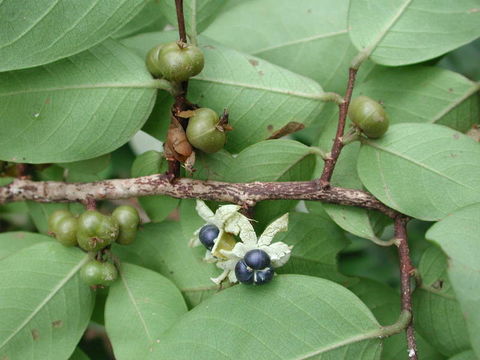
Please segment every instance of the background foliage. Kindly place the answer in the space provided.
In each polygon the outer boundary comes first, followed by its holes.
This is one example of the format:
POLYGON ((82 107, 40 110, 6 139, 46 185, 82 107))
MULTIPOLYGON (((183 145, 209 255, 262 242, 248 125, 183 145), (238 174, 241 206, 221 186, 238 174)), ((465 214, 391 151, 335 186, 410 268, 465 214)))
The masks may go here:
MULTIPOLYGON (((212 155, 198 153, 193 178, 231 182, 311 180, 318 177, 324 165, 317 154, 330 151, 338 117, 336 105, 322 101, 326 92, 344 93, 351 60, 363 60, 353 96, 368 95, 383 104, 393 125, 382 139, 351 143, 343 150, 332 180, 332 185, 367 190, 387 205, 418 220, 409 223, 410 244, 419 279, 414 293, 415 321, 420 359, 474 360, 480 357, 479 277, 480 235, 479 55, 480 5, 477 0, 400 0, 384 1, 362 0, 185 0, 185 17, 189 39, 197 41, 205 55, 205 69, 189 82, 189 100, 220 112, 228 108, 232 127, 225 149, 212 155), (289 125, 304 129, 283 139, 266 140, 277 131, 289 125)), ((379 213, 338 205, 281 200, 260 202, 254 209, 257 232, 284 212, 290 212, 289 230, 275 238, 294 246, 291 260, 269 286, 251 288, 240 285, 220 290, 210 281, 220 270, 202 261, 204 250, 187 247, 193 231, 204 223, 194 210, 194 201, 155 196, 126 201, 142 209, 145 222, 131 247, 113 246, 113 253, 121 260, 120 279, 110 288, 94 292, 79 280, 78 271, 89 257, 77 248, 64 248, 46 235, 48 214, 62 207, 79 214, 80 204, 46 204, 23 202, 0 205, 0 360, 33 359, 122 359, 252 359, 407 359, 403 333, 380 340, 382 326, 393 324, 400 314, 396 251, 376 245, 393 237, 391 221, 379 213)), ((77 2, 65 0, 28 0, 21 6, 15 1, 0 2, 0 152, 2 184, 10 181, 15 163, 43 164, 30 168, 34 180, 92 181, 165 172, 166 164, 161 153, 173 99, 144 67, 145 53, 158 43, 177 40, 174 0, 92 0, 77 2), (138 136, 139 129, 151 136, 149 147, 138 136)), ((100 202, 101 211, 111 211, 113 202, 100 202)))

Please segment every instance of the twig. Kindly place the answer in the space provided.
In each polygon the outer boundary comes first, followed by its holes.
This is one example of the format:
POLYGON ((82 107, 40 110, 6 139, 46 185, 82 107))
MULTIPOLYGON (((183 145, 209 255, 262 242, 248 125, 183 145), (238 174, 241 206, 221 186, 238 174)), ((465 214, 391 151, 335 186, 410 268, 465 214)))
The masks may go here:
POLYGON ((183 4, 183 0, 175 0, 177 17, 179 35, 180 39, 181 42, 186 43, 187 41, 185 24, 184 15, 183 4))
MULTIPOLYGON (((395 220, 395 236, 398 242, 398 249, 400 264, 401 290, 401 311, 407 311, 413 314, 412 309, 412 298, 411 296, 412 292, 410 282, 411 278, 414 273, 414 269, 411 263, 408 244, 406 227, 409 219, 403 215, 399 215, 395 220)), ((417 360, 417 349, 414 331, 413 321, 411 319, 406 329, 406 334, 409 360, 417 360)))
MULTIPOLYGON (((186 98, 188 87, 188 80, 179 84, 179 90, 175 97, 175 101, 171 109, 172 116, 181 124, 184 129, 187 127, 188 120, 177 116, 178 113, 182 111, 187 110, 189 102, 186 98)), ((178 24, 179 38, 180 42, 185 44, 187 41, 185 24, 183 6, 183 0, 175 0, 177 17, 178 24)), ((168 160, 168 169, 167 174, 174 179, 178 178, 180 175, 180 162, 177 160, 168 160)))
POLYGON ((155 195, 166 195, 176 198, 195 198, 214 201, 234 203, 244 206, 254 206, 258 201, 283 199, 300 200, 311 200, 358 207, 380 211, 393 219, 399 214, 382 203, 369 193, 357 190, 334 187, 326 189, 319 189, 316 181, 232 183, 196 180, 187 178, 178 178, 173 183, 170 175, 151 175, 136 178, 124 179, 115 179, 89 183, 73 183, 46 181, 34 181, 17 179, 8 185, 0 187, 0 204, 16 201, 30 200, 38 202, 83 202, 89 198, 99 200, 110 199, 108 200, 155 195))
POLYGON ((344 145, 342 139, 344 132, 348 109, 352 94, 356 77, 357 69, 351 68, 350 67, 347 88, 343 102, 339 104, 339 117, 336 135, 332 147, 329 158, 325 160, 324 168, 319 181, 320 188, 326 188, 330 186, 330 182, 337 160, 344 145))

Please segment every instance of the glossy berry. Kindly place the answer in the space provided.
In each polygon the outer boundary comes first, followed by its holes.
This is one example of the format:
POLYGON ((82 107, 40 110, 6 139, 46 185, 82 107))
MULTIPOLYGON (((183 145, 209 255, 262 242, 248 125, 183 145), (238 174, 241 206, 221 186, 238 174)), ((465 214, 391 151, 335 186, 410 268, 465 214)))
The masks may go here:
POLYGON ((202 244, 209 250, 213 250, 212 249, 215 243, 214 241, 217 237, 219 233, 219 228, 212 224, 208 224, 204 226, 200 229, 199 235, 199 239, 202 244))
POLYGON ((220 121, 218 115, 212 110, 208 108, 199 108, 194 111, 194 115, 189 120, 186 132, 187 138, 191 145, 207 153, 213 153, 218 151, 224 147, 226 139, 226 135, 224 131, 218 129, 217 127, 220 121))
POLYGON ((112 216, 117 222, 119 225, 119 233, 118 237, 116 241, 120 244, 125 245, 131 244, 135 239, 140 219, 139 215, 137 211, 134 207, 128 205, 124 205, 118 207, 113 211, 112 216))
POLYGON ((165 44, 159 44, 150 50, 147 55, 146 60, 146 65, 148 70, 153 76, 158 77, 162 77, 162 73, 158 65, 159 54, 165 44))
POLYGON ((249 251, 245 254, 244 259, 245 263, 251 268, 255 270, 260 270, 265 268, 269 266, 271 262, 269 255, 264 251, 259 249, 254 249, 249 251))
POLYGON ((77 238, 78 221, 75 217, 71 216, 69 217, 64 217, 57 223, 56 227, 55 236, 58 241, 62 244, 66 246, 74 246, 78 245, 77 238))
POLYGON ((160 71, 165 79, 177 82, 185 81, 201 72, 204 66, 204 56, 201 50, 197 46, 181 43, 173 42, 164 45, 160 51, 158 56, 158 60, 156 66, 160 71))
POLYGON ((239 260, 241 261, 238 261, 235 267, 235 274, 239 282, 245 284, 252 284, 254 280, 254 270, 248 267, 244 260, 239 260))
POLYGON ((53 233, 55 234, 57 230, 58 224, 60 221, 66 218, 73 217, 73 215, 70 211, 65 209, 61 209, 54 212, 49 216, 48 223, 48 230, 53 233))
POLYGON ((80 271, 80 276, 82 280, 85 283, 90 286, 98 285, 109 286, 116 280, 118 276, 118 272, 115 266, 108 262, 100 262, 96 260, 91 260, 82 267, 80 271))
POLYGON ((366 96, 360 96, 354 99, 353 99, 349 107, 348 114, 353 123, 367 136, 371 138, 380 138, 388 129, 389 125, 389 121, 383 107, 376 101, 366 96))
POLYGON ((269 282, 273 279, 274 274, 274 270, 272 267, 268 267, 267 269, 255 271, 254 280, 254 284, 257 285, 261 285, 265 284, 269 282))
POLYGON ((78 221, 77 240, 80 247, 87 251, 98 251, 109 245, 116 240, 119 232, 119 224, 114 218, 104 215, 94 210, 87 210, 79 217, 78 221))

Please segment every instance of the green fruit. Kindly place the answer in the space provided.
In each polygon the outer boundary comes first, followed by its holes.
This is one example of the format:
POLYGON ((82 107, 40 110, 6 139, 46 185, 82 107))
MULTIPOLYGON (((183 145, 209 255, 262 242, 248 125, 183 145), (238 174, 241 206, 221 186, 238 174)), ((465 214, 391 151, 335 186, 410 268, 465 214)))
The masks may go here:
POLYGON ((389 121, 383 107, 376 101, 366 96, 360 96, 352 100, 349 107, 348 114, 353 123, 367 136, 371 138, 380 138, 388 129, 389 125, 389 121))
POLYGON ((102 214, 94 210, 87 210, 79 217, 78 221, 77 240, 80 247, 87 251, 96 251, 100 250, 114 242, 118 235, 119 231, 119 225, 116 220, 111 217, 102 214))
POLYGON ((208 108, 200 108, 194 111, 194 115, 189 120, 186 132, 187 138, 191 145, 207 153, 213 153, 218 151, 223 148, 226 140, 226 134, 217 128, 219 121, 218 115, 212 110, 208 108))
POLYGON ((61 209, 54 212, 49 216, 48 223, 48 228, 49 232, 51 232, 55 234, 57 232, 58 224, 60 221, 66 218, 73 217, 73 215, 70 211, 65 209, 61 209))
POLYGON ((82 280, 85 283, 90 286, 99 285, 108 286, 112 284, 118 277, 118 272, 115 266, 108 262, 101 262, 96 260, 92 260, 81 267, 80 276, 82 280))
POLYGON ((60 220, 57 224, 55 234, 57 240, 62 244, 66 246, 74 246, 78 245, 77 238, 78 221, 75 217, 71 216, 72 217, 66 217, 60 220))
POLYGON ((118 207, 113 211, 112 216, 118 222, 120 231, 117 239, 117 243, 125 245, 131 244, 134 241, 138 226, 140 222, 140 218, 137 211, 134 207, 128 205, 124 205, 118 207))
POLYGON ((161 71, 158 65, 159 54, 161 50, 164 46, 166 44, 159 44, 150 50, 147 55, 146 60, 146 64, 147 68, 152 75, 156 77, 161 77, 163 76, 161 71))
POLYGON ((202 51, 194 45, 180 44, 176 42, 172 42, 164 45, 159 54, 156 66, 167 80, 178 82, 185 81, 201 72, 204 66, 204 57, 202 51))

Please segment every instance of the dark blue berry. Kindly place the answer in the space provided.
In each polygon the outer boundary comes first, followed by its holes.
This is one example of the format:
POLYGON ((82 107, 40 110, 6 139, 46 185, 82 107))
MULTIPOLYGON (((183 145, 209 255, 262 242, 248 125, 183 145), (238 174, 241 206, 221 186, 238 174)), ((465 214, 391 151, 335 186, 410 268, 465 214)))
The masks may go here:
POLYGON ((200 231, 199 234, 199 239, 202 244, 210 251, 213 247, 215 243, 214 241, 217 237, 219 233, 219 228, 214 225, 210 224, 206 224, 208 225, 203 226, 200 231))
POLYGON ((257 285, 262 285, 267 283, 271 281, 274 275, 274 269, 271 267, 269 267, 263 270, 259 270, 255 271, 255 275, 254 284, 257 285))
POLYGON ((252 284, 254 279, 254 274, 253 270, 248 267, 244 260, 239 260, 241 261, 238 261, 235 267, 235 274, 237 278, 238 281, 245 284, 252 284))
POLYGON ((258 249, 248 251, 245 255, 244 258, 245 263, 250 267, 255 270, 260 270, 265 268, 269 266, 271 261, 269 256, 265 251, 258 249))

